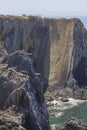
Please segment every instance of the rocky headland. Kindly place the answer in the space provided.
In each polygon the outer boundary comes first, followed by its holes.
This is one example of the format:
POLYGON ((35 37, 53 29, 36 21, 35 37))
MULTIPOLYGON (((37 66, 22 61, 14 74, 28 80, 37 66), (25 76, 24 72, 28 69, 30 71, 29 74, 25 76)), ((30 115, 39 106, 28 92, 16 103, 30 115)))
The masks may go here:
POLYGON ((87 31, 84 27, 83 23, 78 19, 74 18, 70 19, 61 18, 57 19, 45 18, 29 16, 6 16, 0 15, 0 121, 1 119, 0 130, 11 130, 50 130, 49 119, 46 103, 44 97, 44 93, 46 92, 45 96, 47 100, 52 100, 57 99, 60 97, 66 98, 71 97, 85 99, 87 99, 87 92, 86 88, 87 82, 87 66, 86 68, 87 60, 87 31))

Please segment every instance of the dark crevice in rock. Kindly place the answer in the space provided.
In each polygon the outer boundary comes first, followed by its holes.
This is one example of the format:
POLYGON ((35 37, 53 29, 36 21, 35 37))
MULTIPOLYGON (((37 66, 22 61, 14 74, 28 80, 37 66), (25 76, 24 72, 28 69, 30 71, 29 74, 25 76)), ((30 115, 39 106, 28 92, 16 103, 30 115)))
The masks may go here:
POLYGON ((75 78, 77 82, 80 87, 84 85, 85 86, 87 86, 87 78, 86 71, 87 73, 86 67, 87 69, 86 64, 87 64, 86 61, 87 63, 87 58, 83 57, 82 56, 78 64, 78 65, 75 70, 74 73, 74 78, 75 78))
POLYGON ((34 119, 31 115, 31 118, 29 112, 28 115, 25 116, 25 124, 24 122, 23 127, 27 129, 28 130, 35 130, 33 129, 38 130, 39 129, 38 126, 34 120, 34 119))

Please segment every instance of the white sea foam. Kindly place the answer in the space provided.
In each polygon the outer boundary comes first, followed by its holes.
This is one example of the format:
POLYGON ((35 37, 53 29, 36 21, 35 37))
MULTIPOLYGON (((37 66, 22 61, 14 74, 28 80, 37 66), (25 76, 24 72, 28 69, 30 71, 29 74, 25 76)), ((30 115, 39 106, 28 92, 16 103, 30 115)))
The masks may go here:
POLYGON ((51 126, 51 130, 56 130, 55 124, 54 124, 52 125, 51 126))
POLYGON ((52 107, 51 105, 48 109, 53 109, 64 110, 72 108, 75 106, 76 106, 84 102, 86 102, 86 100, 82 100, 70 98, 68 99, 70 100, 66 102, 60 101, 55 100, 50 103, 52 103, 52 107))

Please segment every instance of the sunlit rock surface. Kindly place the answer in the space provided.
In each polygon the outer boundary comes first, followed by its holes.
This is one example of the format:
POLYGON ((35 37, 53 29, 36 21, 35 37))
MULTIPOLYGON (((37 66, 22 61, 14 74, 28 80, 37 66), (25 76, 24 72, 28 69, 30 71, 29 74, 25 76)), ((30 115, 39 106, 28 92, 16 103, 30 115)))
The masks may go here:
MULTIPOLYGON (((22 121, 21 126, 22 128, 22 126, 28 130, 50 130, 48 113, 44 97, 44 93, 46 90, 46 85, 43 79, 41 79, 40 74, 36 73, 33 64, 33 59, 31 56, 31 55, 24 51, 15 51, 15 52, 9 55, 5 58, 2 60, 2 64, 0 64, 0 112, 2 112, 2 113, 10 107, 14 105, 17 107, 19 113, 21 112, 23 116, 23 123, 22 121)), ((5 118, 6 116, 4 117, 5 121, 4 126, 7 125, 6 121, 9 120, 11 125, 12 129, 7 128, 6 130, 13 130, 12 123, 10 119, 11 117, 10 118, 9 113, 7 113, 7 117, 8 115, 9 117, 5 118)), ((17 130, 21 130, 23 129, 19 128, 18 127, 17 130)), ((1 121, 3 121, 3 118, 1 118, 1 121)), ((16 127, 16 124, 13 126, 16 127)), ((17 115, 12 114, 15 116, 17 115)), ((15 130, 16 128, 15 128, 13 129, 15 130)), ((19 116, 21 119, 20 115, 19 116)))
POLYGON ((83 123, 79 120, 77 119, 72 117, 72 119, 65 124, 65 128, 61 129, 62 130, 87 130, 87 125, 83 123))
POLYGON ((75 85, 79 86, 86 85, 87 83, 87 79, 86 81, 87 76, 86 71, 86 60, 87 32, 80 20, 75 18, 71 19, 66 19, 62 18, 58 19, 51 19, 38 17, 28 16, 23 16, 19 17, 15 16, 0 16, 0 42, 6 49, 8 53, 11 53, 17 50, 22 50, 22 49, 28 52, 33 52, 34 64, 37 72, 40 72, 45 79, 47 80, 50 85, 54 85, 55 84, 60 87, 64 86, 68 86, 67 85, 71 87, 75 85))
MULTIPOLYGON (((57 90, 60 88, 73 88, 73 92, 77 93, 76 89, 80 87, 87 87, 87 66, 86 68, 87 62, 87 32, 82 23, 79 19, 74 18, 70 19, 63 19, 65 18, 55 19, 45 18, 29 16, 5 16, 1 15, 0 18, 0 109, 6 109, 12 105, 16 105, 24 115, 25 121, 24 128, 31 130, 50 130, 46 105, 44 98, 44 93, 48 85, 51 86, 57 90)), ((84 91, 81 91, 81 97, 84 91)), ((72 90, 70 90, 70 95, 72 92, 72 90)))

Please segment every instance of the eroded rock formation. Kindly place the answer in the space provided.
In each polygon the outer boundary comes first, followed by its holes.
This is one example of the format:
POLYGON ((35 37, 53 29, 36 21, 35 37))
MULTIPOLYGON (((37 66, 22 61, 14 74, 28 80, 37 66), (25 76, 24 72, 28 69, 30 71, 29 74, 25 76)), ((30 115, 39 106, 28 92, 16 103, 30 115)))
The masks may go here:
POLYGON ((87 130, 87 125, 83 123, 79 120, 75 118, 72 119, 66 123, 64 128, 60 130, 87 130))
POLYGON ((48 85, 58 88, 59 87, 67 87, 74 88, 83 86, 87 85, 87 69, 86 65, 87 55, 87 32, 80 20, 75 18, 71 19, 63 19, 65 18, 58 19, 40 18, 42 17, 24 16, 19 17, 17 16, 5 16, 1 15, 0 18, 0 109, 6 109, 12 105, 16 105, 19 109, 19 113, 22 113, 24 116, 25 123, 23 124, 26 129, 31 130, 50 130, 48 118, 48 115, 44 98, 44 93, 48 85))
POLYGON ((19 112, 18 108, 15 106, 10 107, 9 109, 2 111, 0 111, 0 130, 26 130, 23 126, 22 128, 23 120, 23 114, 19 112))
POLYGON ((0 42, 6 49, 8 53, 11 53, 17 50, 24 50, 30 53, 32 52, 33 55, 36 72, 41 73, 41 74, 49 84, 49 85, 53 85, 55 84, 60 87, 65 86, 71 86, 69 87, 76 86, 76 84, 81 87, 82 85, 86 85, 87 83, 86 64, 86 58, 87 38, 87 32, 80 20, 75 18, 71 19, 66 19, 62 18, 58 19, 51 19, 38 17, 28 16, 14 17, 16 16, 0 16, 0 42))
MULTIPOLYGON (((15 51, 15 52, 9 55, 3 59, 0 65, 0 107, 2 111, 2 114, 4 111, 2 110, 5 110, 11 106, 15 105, 18 109, 18 112, 23 114, 23 119, 24 120, 21 124, 21 126, 23 126, 28 130, 50 130, 48 114, 45 101, 44 98, 44 93, 46 89, 46 85, 40 74, 36 73, 33 64, 33 60, 32 55, 24 51, 15 51)), ((4 123, 6 123, 3 125, 6 125, 7 118, 6 118, 4 123)), ((13 129, 12 125, 11 125, 12 129, 11 130, 13 130, 13 129)), ((6 130, 10 130, 10 129, 7 128, 6 130)), ((10 121, 11 124, 13 123, 10 121)), ((21 120, 22 120, 22 119, 20 116, 21 120)), ((21 130, 23 129, 20 128, 20 129, 21 130)), ((8 120, 10 120, 9 118, 8 120)), ((15 127, 15 125, 13 126, 15 127)), ((14 128, 15 129, 17 128, 14 128)), ((18 129, 19 130, 19 127, 18 129)))

